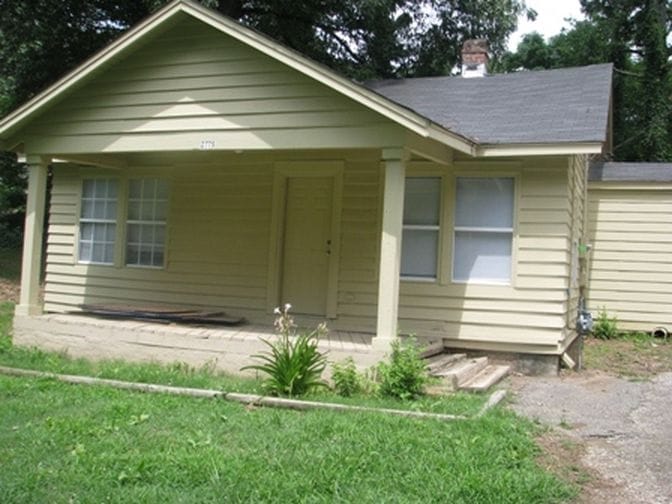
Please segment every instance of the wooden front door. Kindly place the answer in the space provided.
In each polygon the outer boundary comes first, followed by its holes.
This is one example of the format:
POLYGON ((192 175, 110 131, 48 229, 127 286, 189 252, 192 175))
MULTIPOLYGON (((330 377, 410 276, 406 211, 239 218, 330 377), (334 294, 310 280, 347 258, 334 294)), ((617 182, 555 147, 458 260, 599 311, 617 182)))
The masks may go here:
POLYGON ((331 229, 334 181, 332 177, 290 177, 287 179, 285 216, 281 297, 282 304, 291 303, 293 313, 326 316, 330 259, 332 243, 331 229))

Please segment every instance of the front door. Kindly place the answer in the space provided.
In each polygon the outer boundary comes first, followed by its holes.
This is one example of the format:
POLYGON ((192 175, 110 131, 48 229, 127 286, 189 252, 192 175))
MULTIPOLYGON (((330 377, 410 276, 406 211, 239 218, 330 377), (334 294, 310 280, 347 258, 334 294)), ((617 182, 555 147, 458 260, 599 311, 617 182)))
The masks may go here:
POLYGON ((287 181, 286 196, 281 297, 282 303, 291 303, 293 313, 326 316, 330 258, 332 241, 331 230, 334 181, 332 177, 289 177, 287 181))

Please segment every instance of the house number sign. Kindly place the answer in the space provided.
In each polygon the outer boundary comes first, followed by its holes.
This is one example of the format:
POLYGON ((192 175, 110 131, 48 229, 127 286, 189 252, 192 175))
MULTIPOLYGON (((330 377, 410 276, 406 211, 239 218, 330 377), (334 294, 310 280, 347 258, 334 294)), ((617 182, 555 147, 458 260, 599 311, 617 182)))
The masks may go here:
POLYGON ((200 143, 200 150, 211 150, 215 149, 215 141, 213 140, 202 140, 200 143))

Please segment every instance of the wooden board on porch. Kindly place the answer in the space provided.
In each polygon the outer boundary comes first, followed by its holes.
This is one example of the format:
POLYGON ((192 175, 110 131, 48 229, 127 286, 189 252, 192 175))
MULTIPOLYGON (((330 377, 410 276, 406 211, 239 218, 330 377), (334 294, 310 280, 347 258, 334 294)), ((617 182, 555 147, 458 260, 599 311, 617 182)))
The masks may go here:
POLYGON ((185 308, 180 308, 161 305, 142 305, 144 306, 125 304, 86 304, 80 306, 85 313, 110 318, 114 318, 157 321, 158 322, 192 324, 222 325, 233 326, 240 325, 246 322, 244 318, 229 315, 222 311, 213 311, 185 308))

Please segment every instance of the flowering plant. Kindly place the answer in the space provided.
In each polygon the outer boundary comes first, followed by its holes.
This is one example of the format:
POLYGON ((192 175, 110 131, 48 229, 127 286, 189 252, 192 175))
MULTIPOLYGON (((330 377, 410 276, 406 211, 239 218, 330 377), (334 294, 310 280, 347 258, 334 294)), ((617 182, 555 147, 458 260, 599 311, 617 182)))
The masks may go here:
POLYGON ((241 369, 252 369, 267 375, 263 385, 267 392, 274 395, 297 396, 303 395, 316 387, 327 387, 327 383, 320 378, 327 364, 326 356, 317 350, 319 338, 327 334, 327 328, 326 323, 320 323, 314 331, 296 333, 297 326, 289 312, 291 308, 291 304, 285 304, 283 308, 276 308, 274 312, 276 316, 274 323, 275 330, 278 334, 278 339, 273 342, 261 339, 269 347, 269 351, 259 353, 251 356, 261 364, 246 366, 241 369))

